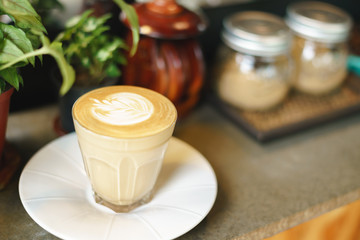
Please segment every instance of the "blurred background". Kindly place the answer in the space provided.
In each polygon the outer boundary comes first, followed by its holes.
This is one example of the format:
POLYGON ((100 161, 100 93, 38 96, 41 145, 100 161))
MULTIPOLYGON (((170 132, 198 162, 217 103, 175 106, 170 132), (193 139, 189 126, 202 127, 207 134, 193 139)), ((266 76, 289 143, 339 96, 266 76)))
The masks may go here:
MULTIPOLYGON (((208 19, 208 27, 198 38, 202 48, 206 65, 205 90, 208 83, 207 79, 214 62, 215 54, 220 42, 220 34, 224 17, 236 12, 248 10, 252 10, 263 11, 275 14, 281 17, 285 17, 286 7, 293 0, 190 0, 178 0, 178 3, 200 12, 208 19)), ((38 62, 36 68, 28 67, 22 69, 22 74, 25 84, 21 89, 12 96, 10 111, 12 112, 53 103, 58 100, 58 92, 57 87, 51 79, 51 71, 53 64, 51 57, 45 57, 42 65, 38 62)), ((55 37, 62 29, 62 23, 72 16, 82 11, 86 7, 92 7, 96 9, 98 5, 105 5, 112 1, 104 0, 93 0, 89 1, 83 0, 59 0, 58 2, 63 6, 48 6, 40 5, 37 11, 41 13, 49 34, 50 38, 55 37)), ((354 20, 355 27, 360 28, 355 24, 359 22, 359 3, 354 0, 327 0, 323 1, 339 7, 348 12, 354 20)), ((119 20, 118 16, 120 12, 118 8, 109 8, 114 16, 111 22, 111 30, 120 35, 124 34, 125 27, 119 20)))

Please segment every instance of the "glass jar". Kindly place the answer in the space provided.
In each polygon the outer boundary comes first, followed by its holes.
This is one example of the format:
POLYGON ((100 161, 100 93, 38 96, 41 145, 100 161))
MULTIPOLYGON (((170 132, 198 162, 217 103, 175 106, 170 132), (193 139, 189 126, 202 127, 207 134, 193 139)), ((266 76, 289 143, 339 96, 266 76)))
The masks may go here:
POLYGON ((314 95, 320 95, 329 93, 340 86, 344 81, 347 75, 347 66, 348 46, 347 41, 352 23, 351 19, 348 14, 336 7, 329 4, 318 2, 299 2, 291 5, 287 8, 287 13, 286 22, 294 34, 292 52, 292 56, 294 60, 294 87, 302 92, 314 95))
POLYGON ((215 84, 215 89, 220 99, 238 108, 246 110, 267 110, 277 105, 283 101, 287 95, 290 87, 290 81, 291 61, 289 57, 289 51, 291 40, 291 36, 290 31, 282 19, 274 15, 262 12, 254 11, 247 11, 234 14, 224 20, 223 25, 222 37, 223 43, 218 52, 217 59, 217 70, 215 84))

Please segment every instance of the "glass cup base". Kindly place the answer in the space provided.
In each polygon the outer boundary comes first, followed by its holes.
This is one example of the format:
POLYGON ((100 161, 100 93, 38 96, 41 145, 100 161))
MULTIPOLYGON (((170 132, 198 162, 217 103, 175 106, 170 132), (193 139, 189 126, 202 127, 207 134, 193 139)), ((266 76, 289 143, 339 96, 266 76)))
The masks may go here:
POLYGON ((138 207, 147 203, 151 200, 153 195, 153 191, 148 192, 143 198, 131 204, 127 205, 117 205, 109 202, 105 200, 98 195, 94 192, 94 196, 95 202, 113 210, 114 212, 119 213, 127 213, 138 207))

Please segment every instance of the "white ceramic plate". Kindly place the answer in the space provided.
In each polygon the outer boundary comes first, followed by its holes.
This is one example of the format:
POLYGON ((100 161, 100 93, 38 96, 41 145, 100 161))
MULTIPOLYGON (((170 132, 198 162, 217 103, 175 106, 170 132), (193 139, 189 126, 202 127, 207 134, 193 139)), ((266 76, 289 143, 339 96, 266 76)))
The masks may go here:
POLYGON ((59 238, 80 240, 103 239, 109 240, 118 239, 129 239, 133 240, 140 239, 173 239, 189 231, 204 219, 214 204, 217 192, 217 181, 213 170, 205 158, 197 151, 189 145, 180 140, 173 137, 170 141, 168 150, 165 157, 163 166, 156 185, 153 199, 149 203, 138 208, 129 213, 116 213, 109 209, 98 204, 93 200, 91 187, 84 170, 75 132, 57 139, 45 146, 34 155, 25 167, 20 177, 19 190, 21 201, 28 214, 43 228, 59 238))

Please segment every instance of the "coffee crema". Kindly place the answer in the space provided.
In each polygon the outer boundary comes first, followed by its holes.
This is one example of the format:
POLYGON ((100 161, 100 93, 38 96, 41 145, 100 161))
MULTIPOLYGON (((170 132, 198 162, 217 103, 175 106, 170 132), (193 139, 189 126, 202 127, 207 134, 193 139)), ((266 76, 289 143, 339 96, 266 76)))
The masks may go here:
POLYGON ((139 87, 119 85, 101 88, 85 94, 76 101, 73 107, 73 115, 80 125, 95 133, 112 137, 131 138, 147 137, 159 133, 176 122, 177 115, 175 107, 171 101, 157 92, 139 87))

